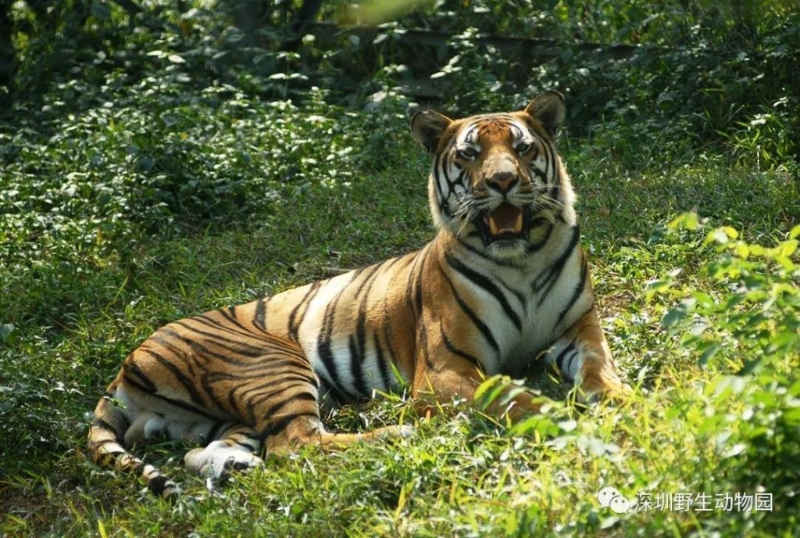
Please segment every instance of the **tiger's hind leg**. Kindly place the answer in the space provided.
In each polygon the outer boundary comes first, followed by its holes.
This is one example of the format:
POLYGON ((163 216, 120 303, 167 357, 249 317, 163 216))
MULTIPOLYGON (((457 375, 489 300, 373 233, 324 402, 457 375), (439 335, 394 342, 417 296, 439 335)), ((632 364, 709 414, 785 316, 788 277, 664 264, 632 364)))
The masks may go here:
POLYGON ((289 416, 275 417, 269 422, 272 430, 260 435, 250 426, 231 423, 220 429, 220 433, 204 447, 194 449, 187 453, 184 459, 186 468, 195 474, 215 480, 226 480, 232 471, 245 472, 264 466, 263 461, 259 456, 262 446, 261 437, 266 440, 267 453, 284 454, 291 453, 306 444, 315 444, 324 448, 339 449, 361 441, 371 441, 394 437, 409 437, 413 432, 413 426, 389 426, 362 433, 330 433, 325 431, 319 418, 314 416, 289 416), (284 428, 279 433, 276 428, 284 428))
POLYGON ((226 424, 210 424, 202 436, 207 445, 189 452, 184 459, 189 471, 214 479, 223 479, 232 471, 247 470, 262 466, 261 452, 283 454, 293 452, 302 445, 313 444, 328 448, 341 448, 360 441, 369 441, 394 436, 409 436, 413 430, 410 426, 391 426, 363 433, 347 434, 326 432, 320 417, 319 383, 313 370, 305 357, 299 350, 287 348, 263 359, 253 361, 257 367, 240 371, 230 370, 211 372, 207 386, 213 399, 226 405, 226 424))
MULTIPOLYGON (((184 459, 187 470, 204 477, 222 481, 227 480, 231 472, 246 472, 264 466, 263 460, 259 456, 262 444, 253 428, 244 425, 230 424, 217 438, 204 447, 194 449, 187 453, 184 459)), ((317 444, 324 448, 339 449, 361 441, 370 441, 393 437, 408 437, 414 432, 411 426, 389 426, 362 433, 350 434, 325 432, 320 423, 304 417, 296 417, 288 424, 283 435, 267 436, 267 453, 284 454, 292 453, 302 445, 317 444)))

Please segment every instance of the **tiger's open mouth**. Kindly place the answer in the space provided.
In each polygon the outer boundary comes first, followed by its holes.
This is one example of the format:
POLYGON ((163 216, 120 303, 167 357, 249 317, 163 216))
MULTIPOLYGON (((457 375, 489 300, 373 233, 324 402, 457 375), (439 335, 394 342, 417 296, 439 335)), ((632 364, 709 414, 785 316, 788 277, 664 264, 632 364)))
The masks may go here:
POLYGON ((475 219, 476 226, 486 245, 500 240, 526 239, 530 231, 530 208, 521 208, 507 203, 503 203, 493 210, 484 212, 475 219))

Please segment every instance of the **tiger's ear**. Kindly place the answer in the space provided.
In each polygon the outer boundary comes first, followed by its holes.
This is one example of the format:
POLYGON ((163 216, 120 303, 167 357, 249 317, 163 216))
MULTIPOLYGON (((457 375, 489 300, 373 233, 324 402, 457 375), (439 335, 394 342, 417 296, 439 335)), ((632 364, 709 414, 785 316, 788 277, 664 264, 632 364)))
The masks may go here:
POLYGON ((542 123, 542 124, 551 136, 555 137, 556 131, 565 118, 566 113, 565 100, 563 95, 559 92, 550 90, 540 94, 525 108, 525 112, 542 123))
POLYGON ((442 135, 453 120, 443 115, 431 110, 416 112, 411 120, 411 129, 414 138, 425 147, 430 153, 434 153, 437 149, 442 135))

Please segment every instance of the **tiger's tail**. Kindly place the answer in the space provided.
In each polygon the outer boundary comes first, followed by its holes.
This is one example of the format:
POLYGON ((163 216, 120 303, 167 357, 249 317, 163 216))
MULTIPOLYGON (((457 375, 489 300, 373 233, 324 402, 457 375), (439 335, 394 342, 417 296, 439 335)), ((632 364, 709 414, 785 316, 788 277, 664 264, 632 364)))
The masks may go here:
POLYGON ((120 471, 135 472, 145 483, 150 491, 156 495, 166 499, 174 498, 179 492, 176 484, 152 465, 148 464, 128 451, 124 445, 124 435, 129 425, 128 420, 119 407, 114 405, 110 397, 106 396, 100 400, 95 410, 88 436, 88 448, 92 459, 98 466, 111 466, 120 471))

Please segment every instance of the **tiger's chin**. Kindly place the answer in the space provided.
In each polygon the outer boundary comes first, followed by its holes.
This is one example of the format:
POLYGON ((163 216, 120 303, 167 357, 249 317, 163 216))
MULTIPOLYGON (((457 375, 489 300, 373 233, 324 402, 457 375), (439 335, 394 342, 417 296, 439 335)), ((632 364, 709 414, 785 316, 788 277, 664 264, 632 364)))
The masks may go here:
POLYGON ((514 240, 498 240, 485 247, 485 251, 489 257, 494 259, 496 262, 516 266, 524 267, 529 255, 528 242, 520 239, 514 240))

